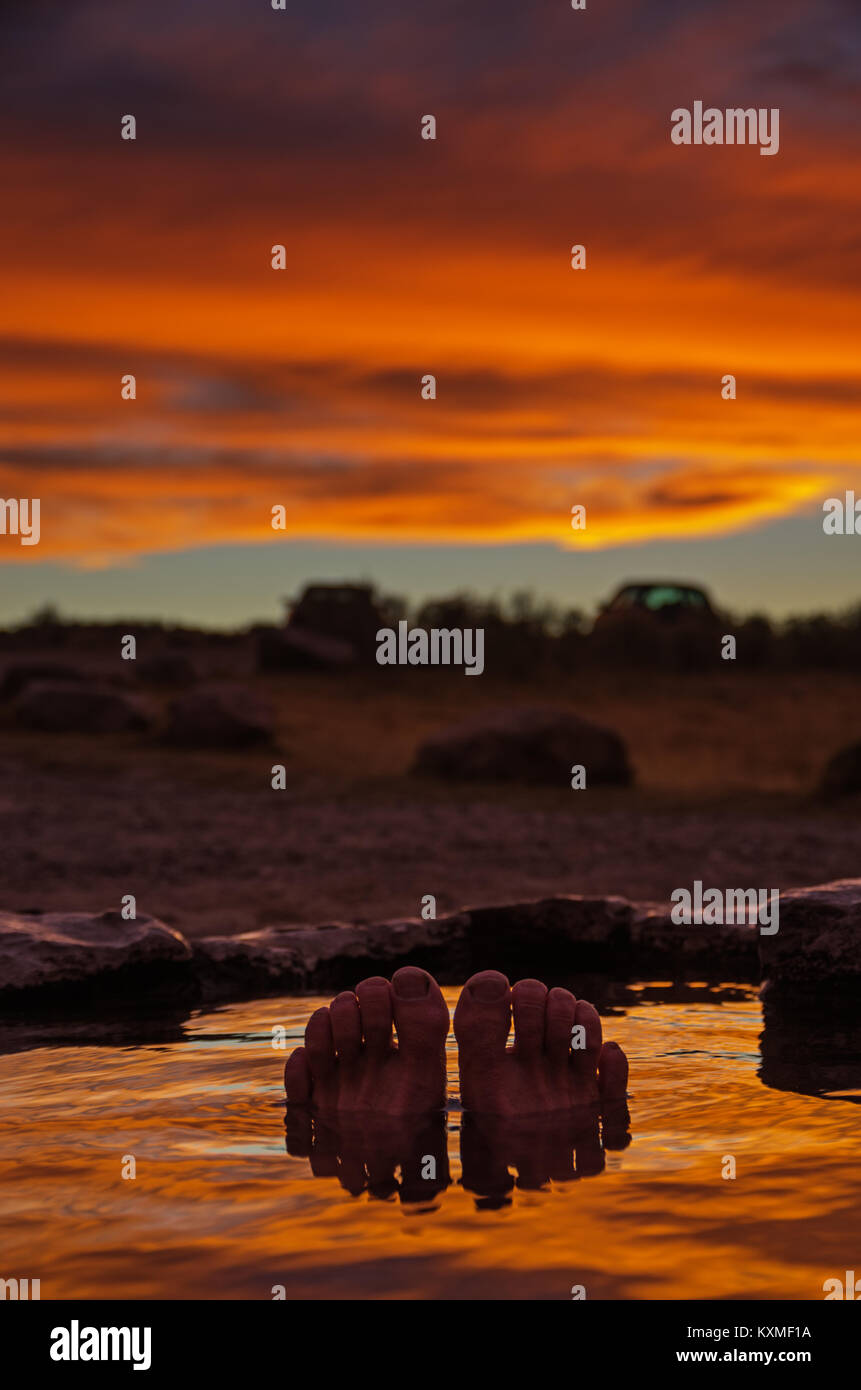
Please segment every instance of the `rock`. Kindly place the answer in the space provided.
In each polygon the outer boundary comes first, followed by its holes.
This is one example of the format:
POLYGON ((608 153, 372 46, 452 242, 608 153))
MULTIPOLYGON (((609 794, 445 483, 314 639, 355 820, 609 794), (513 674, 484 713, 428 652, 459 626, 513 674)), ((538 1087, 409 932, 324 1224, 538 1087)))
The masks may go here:
POLYGON ((629 785, 633 777, 624 743, 617 734, 563 710, 549 709, 521 709, 483 717, 444 730, 428 739, 419 749, 412 770, 453 780, 500 780, 554 785, 562 788, 570 786, 572 765, 581 764, 586 770, 586 785, 629 785))
POLYGON ((88 914, 0 913, 0 1007, 38 990, 64 1000, 84 997, 100 1011, 106 995, 130 991, 137 998, 157 990, 167 998, 236 999, 285 992, 351 989, 363 976, 391 973, 401 965, 416 964, 432 971, 443 984, 461 984, 476 970, 497 968, 513 979, 533 977, 580 983, 585 975, 635 979, 756 980, 758 951, 765 979, 763 998, 769 1045, 763 1049, 766 1083, 812 1090, 849 1085, 861 1064, 857 999, 861 981, 861 879, 781 892, 778 933, 767 937, 748 924, 691 927, 673 923, 666 905, 632 903, 621 897, 567 896, 509 905, 472 908, 434 920, 411 918, 369 924, 277 925, 231 937, 211 936, 189 945, 180 934, 149 917, 126 923, 118 913, 88 914), (802 1019, 816 1019, 821 1041, 801 1084, 791 1065, 804 1049, 802 1019), (834 1066, 827 1039, 833 1036, 852 1040, 852 1066, 834 1066), (808 1012, 793 1006, 799 998, 808 1012))
POLYGON ((758 967, 754 930, 749 927, 693 931, 670 923, 668 909, 639 908, 621 897, 592 898, 573 895, 517 904, 467 909, 436 920, 412 918, 365 925, 275 926, 233 937, 210 937, 194 943, 194 969, 206 999, 252 996, 283 991, 353 988, 365 974, 388 974, 403 964, 416 964, 433 972, 442 983, 459 984, 479 969, 499 969, 513 980, 548 973, 558 980, 594 973, 633 975, 656 968, 682 980, 688 970, 703 978, 725 980, 728 970, 748 979, 756 978, 758 967))
POLYGON ((669 907, 662 904, 642 903, 634 905, 630 936, 628 969, 647 973, 656 969, 666 971, 669 963, 675 977, 682 977, 688 969, 710 976, 716 971, 721 979, 756 979, 758 972, 758 928, 744 923, 729 923, 718 925, 673 923, 669 907))
POLYGON ((321 670, 341 669, 356 663, 356 649, 346 641, 314 632, 294 625, 281 631, 261 634, 258 649, 259 668, 264 671, 321 670))
POLYGON ((105 685, 72 682, 66 683, 43 681, 26 686, 13 706, 16 721, 22 726, 49 732, 113 733, 147 728, 153 722, 153 715, 146 703, 139 698, 105 685))
POLYGON ((403 964, 418 964, 436 974, 444 982, 461 982, 480 968, 498 968, 516 978, 543 968, 567 971, 606 967, 625 955, 633 909, 626 900, 571 897, 508 906, 471 909, 433 920, 410 918, 365 925, 287 926, 271 927, 231 938, 211 937, 194 943, 194 967, 206 997, 231 997, 300 989, 352 988, 366 974, 390 973, 403 964))
POLYGON ((756 933, 750 926, 696 927, 673 924, 667 905, 632 903, 621 896, 591 897, 570 894, 528 903, 471 909, 465 914, 470 971, 496 967, 513 978, 535 975, 546 969, 558 978, 589 972, 646 979, 654 969, 682 980, 690 970, 706 978, 726 979, 736 972, 739 978, 757 978, 758 968, 756 933))
POLYGON ((764 996, 791 992, 804 994, 827 987, 839 991, 861 990, 861 879, 846 879, 818 886, 781 891, 779 901, 779 930, 773 935, 757 935, 764 996))
POLYGON ((170 704, 168 725, 165 736, 167 741, 180 746, 234 748, 272 742, 276 720, 271 705, 246 687, 228 684, 209 684, 200 686, 174 699, 170 704))
POLYGON ((626 959, 630 952, 630 933, 633 916, 633 905, 622 897, 593 898, 571 895, 509 905, 473 908, 466 913, 468 973, 488 968, 497 969, 513 978, 535 976, 542 969, 564 974, 587 970, 615 970, 620 959, 626 959))
POLYGON ((194 969, 205 998, 240 997, 294 990, 353 988, 366 975, 392 971, 404 964, 419 964, 431 971, 442 969, 447 961, 456 959, 456 946, 465 926, 462 915, 435 920, 405 919, 368 925, 338 923, 321 926, 295 925, 274 926, 233 937, 210 937, 194 942, 194 969))
POLYGON ((0 701, 13 699, 27 686, 40 681, 78 682, 86 679, 83 673, 76 668, 67 664, 51 661, 32 661, 12 664, 6 668, 0 687, 0 701))
POLYGON ((513 980, 548 973, 555 978, 571 980, 586 973, 637 977, 655 969, 678 980, 691 972, 704 979, 757 978, 756 932, 748 926, 696 930, 671 923, 668 907, 633 904, 621 897, 589 897, 573 895, 508 905, 471 908, 434 920, 412 918, 365 925, 275 926, 229 938, 214 936, 194 943, 194 969, 206 999, 246 997, 283 991, 352 988, 365 974, 388 974, 403 964, 416 964, 433 972, 442 983, 458 984, 480 969, 499 969, 513 980))
POLYGON ((827 796, 847 795, 861 792, 861 741, 841 749, 832 756, 824 769, 820 784, 820 790, 827 796))
POLYGON ((99 914, 75 913, 24 913, 0 912, 0 1002, 4 1007, 40 992, 54 998, 58 996, 79 997, 83 991, 91 994, 94 1006, 99 1009, 107 994, 130 989, 142 1003, 145 991, 189 985, 191 950, 182 935, 156 919, 141 914, 134 920, 125 920, 117 910, 99 914))

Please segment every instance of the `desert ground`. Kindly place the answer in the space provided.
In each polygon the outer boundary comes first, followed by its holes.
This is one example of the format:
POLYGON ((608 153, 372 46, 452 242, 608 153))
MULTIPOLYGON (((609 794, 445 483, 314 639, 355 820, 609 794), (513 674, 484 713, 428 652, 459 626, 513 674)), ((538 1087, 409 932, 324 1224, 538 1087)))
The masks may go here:
MULTIPOLYGON (((133 892, 139 908, 193 936, 242 932, 273 923, 377 920, 418 914, 423 895, 435 894, 438 914, 466 905, 485 905, 563 893, 617 893, 639 899, 663 899, 695 878, 721 886, 789 888, 861 873, 861 797, 825 802, 815 788, 827 756, 861 734, 858 679, 841 674, 773 676, 733 669, 703 676, 635 673, 570 676, 542 688, 449 672, 382 670, 344 676, 308 673, 261 677, 238 654, 232 674, 273 701, 279 714, 275 748, 206 752, 167 747, 156 733, 88 736, 37 733, 15 727, 8 709, 0 713, 0 906, 7 909, 103 911, 133 892), (549 789, 504 785, 450 785, 409 773, 416 746, 428 734, 483 710, 538 704, 556 704, 615 729, 626 740, 637 779, 631 789, 549 789), (287 766, 287 790, 273 791, 269 776, 276 761, 287 766)), ((145 691, 163 709, 170 692, 145 691)))

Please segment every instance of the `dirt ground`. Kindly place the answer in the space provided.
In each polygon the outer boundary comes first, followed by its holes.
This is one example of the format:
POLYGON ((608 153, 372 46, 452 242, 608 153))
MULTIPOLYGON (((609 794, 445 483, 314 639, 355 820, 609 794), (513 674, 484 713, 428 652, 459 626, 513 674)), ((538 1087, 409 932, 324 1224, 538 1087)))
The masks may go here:
POLYGON ((542 691, 466 677, 461 673, 387 669, 349 678, 300 675, 251 680, 275 701, 279 714, 278 750, 205 753, 166 748, 152 735, 83 737, 22 732, 0 714, 0 908, 101 911, 133 892, 140 911, 154 914, 190 935, 243 932, 269 923, 368 920, 418 914, 423 894, 435 894, 439 913, 469 904, 488 904, 559 893, 592 892, 661 899, 697 878, 719 887, 787 887, 861 874, 861 797, 828 805, 814 794, 821 767, 834 749, 861 736, 858 681, 846 676, 756 676, 729 669, 715 677, 570 678, 542 691), (487 707, 554 703, 613 727, 626 739, 638 780, 632 789, 531 789, 503 786, 447 786, 407 773, 416 745, 424 735, 487 707), (288 790, 272 791, 270 769, 279 760, 287 766, 288 790))

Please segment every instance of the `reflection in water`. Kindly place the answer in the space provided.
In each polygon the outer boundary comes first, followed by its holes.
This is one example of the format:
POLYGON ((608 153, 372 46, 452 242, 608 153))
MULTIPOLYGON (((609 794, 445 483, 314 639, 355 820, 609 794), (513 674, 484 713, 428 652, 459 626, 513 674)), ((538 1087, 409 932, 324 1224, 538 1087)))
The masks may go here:
MULTIPOLYGON (((286 1030, 291 1048, 320 998, 273 998, 197 1014, 158 1033, 125 1033, 119 1041, 38 1046, 0 1057, 0 1277, 42 1278, 42 1298, 272 1298, 272 1287, 284 1285, 288 1298, 569 1298, 572 1285, 583 1284, 587 1298, 823 1298, 823 1281, 857 1266, 861 1229, 857 1176, 857 1106, 801 1090, 805 1060, 817 1035, 767 1020, 761 1057, 762 1008, 752 987, 654 986, 607 990, 613 1034, 629 1056, 633 1142, 604 1115, 600 1135, 581 1125, 566 1148, 533 1132, 527 1139, 451 1109, 416 1135, 318 1135, 284 1136, 283 1052, 273 1047, 273 1028, 286 1030), (137 1179, 122 1178, 123 1156, 135 1155, 137 1179), (789 1090, 775 1090, 772 1069, 779 1062, 789 1090), (737 1179, 721 1178, 729 1153, 735 1157, 737 1179), (436 1160, 436 1178, 421 1177, 424 1157, 436 1160)), ((456 1050, 449 1039, 449 1096, 457 1093, 456 1050)), ((444 991, 452 1008, 458 991, 444 991)))
POLYGON ((310 1113, 307 1109, 289 1106, 285 1122, 287 1151, 291 1156, 309 1158, 312 1173, 319 1178, 337 1178, 342 1188, 355 1197, 367 1191, 372 1198, 386 1200, 396 1193, 403 1204, 418 1203, 431 1208, 434 1200, 450 1183, 444 1113, 420 1117, 357 1117, 327 1119, 310 1113))
POLYGON ((763 1032, 760 1039, 762 1058, 761 1077, 765 1085, 806 1095, 826 1096, 856 1104, 861 1100, 861 1002, 855 997, 846 998, 831 992, 826 1000, 814 995, 785 998, 767 992, 763 1001, 763 1032))
POLYGON ((605 1167, 605 1149, 623 1150, 630 1141, 628 1108, 625 1102, 610 1102, 601 1114, 589 1107, 583 1107, 561 1116, 544 1116, 517 1123, 498 1117, 465 1113, 462 1120, 461 1139, 462 1186, 477 1195, 478 1209, 495 1209, 510 1202, 509 1194, 516 1183, 510 1169, 517 1169, 516 1188, 525 1191, 540 1191, 554 1184, 601 1174, 605 1167))
MULTIPOLYGON (((314 1177, 337 1179, 343 1189, 355 1197, 367 1192, 370 1197, 385 1200, 396 1194, 403 1204, 417 1203, 429 1210, 451 1182, 445 1113, 421 1117, 321 1116, 304 1107, 288 1106, 285 1123, 287 1152, 294 1157, 307 1157, 314 1177)), ((559 1116, 536 1116, 519 1123, 499 1117, 462 1115, 460 1150, 463 1188, 475 1194, 477 1209, 495 1209, 508 1203, 511 1188, 540 1191, 551 1184, 597 1175, 605 1169, 604 1149, 623 1150, 630 1141, 628 1104, 618 1101, 609 1103, 602 1114, 588 1106, 559 1116)))

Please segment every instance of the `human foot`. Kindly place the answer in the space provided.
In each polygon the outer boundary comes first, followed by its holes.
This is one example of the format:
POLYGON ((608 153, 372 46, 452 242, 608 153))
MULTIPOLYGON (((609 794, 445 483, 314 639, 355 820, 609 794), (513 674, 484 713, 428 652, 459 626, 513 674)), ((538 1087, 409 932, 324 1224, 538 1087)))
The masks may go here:
POLYGON ((445 1107, 445 1040, 449 1026, 449 1013, 436 982, 426 971, 408 965, 395 972, 391 984, 380 976, 361 981, 354 992, 339 993, 330 1006, 316 1010, 305 1027, 305 1046, 293 1051, 284 1069, 288 1105, 311 1105, 318 1111, 332 1113, 371 1111, 390 1116, 417 1114, 445 1107), (397 1031, 397 1046, 392 1039, 392 1023, 397 1031))
POLYGON ((592 1005, 559 988, 549 990, 538 980, 522 980, 511 989, 505 976, 493 970, 473 975, 462 991, 455 1011, 454 1028, 459 1054, 461 1100, 465 1109, 491 1115, 514 1117, 559 1113, 580 1107, 625 1099, 628 1071, 626 1056, 615 1042, 602 1044, 601 1019, 592 1005), (515 1037, 513 1049, 506 1046, 513 1014, 515 1037))

